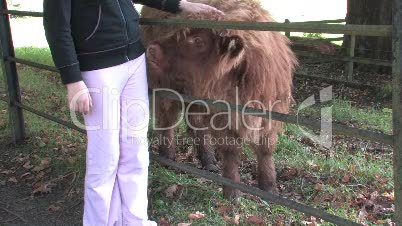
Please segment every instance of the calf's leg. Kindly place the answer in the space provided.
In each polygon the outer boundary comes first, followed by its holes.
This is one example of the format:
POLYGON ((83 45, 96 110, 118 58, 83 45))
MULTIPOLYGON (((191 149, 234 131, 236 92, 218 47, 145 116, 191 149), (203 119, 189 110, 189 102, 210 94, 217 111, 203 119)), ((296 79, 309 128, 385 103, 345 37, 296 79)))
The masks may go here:
MULTIPOLYGON (((223 164, 223 177, 230 179, 238 183, 240 183, 239 167, 240 163, 241 147, 235 146, 230 146, 222 150, 223 164)), ((237 201, 237 199, 239 195, 239 191, 236 189, 231 188, 227 186, 223 186, 223 192, 224 198, 230 201, 237 201)))
POLYGON ((277 195, 276 176, 276 172, 274 163, 273 158, 273 152, 275 148, 277 140, 277 134, 268 138, 262 138, 259 144, 253 145, 256 153, 257 159, 257 164, 258 184, 260 189, 270 192, 277 195))
POLYGON ((156 110, 156 122, 158 133, 158 137, 157 137, 160 150, 160 154, 164 157, 174 160, 175 159, 177 142, 175 138, 175 127, 173 127, 178 121, 178 113, 180 109, 178 103, 168 100, 162 100, 157 102, 155 106, 156 110))
POLYGON ((194 130, 190 128, 189 129, 189 135, 190 133, 192 137, 194 141, 194 142, 193 146, 197 152, 197 156, 201 163, 204 169, 215 172, 219 171, 219 167, 217 165, 217 161, 215 157, 215 153, 213 144, 211 142, 211 136, 207 131, 199 130, 194 130))

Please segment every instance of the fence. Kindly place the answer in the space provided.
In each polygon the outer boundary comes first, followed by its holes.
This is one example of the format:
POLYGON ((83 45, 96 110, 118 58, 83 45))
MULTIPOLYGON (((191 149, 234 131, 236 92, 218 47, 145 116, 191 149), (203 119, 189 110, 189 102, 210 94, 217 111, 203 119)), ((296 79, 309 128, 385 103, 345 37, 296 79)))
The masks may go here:
MULTIPOLYGON (((301 23, 305 23, 320 24, 318 23, 325 24, 337 24, 344 23, 347 21, 344 19, 336 19, 334 20, 326 20, 312 21, 294 22, 293 22, 294 24, 301 23)), ((334 38, 329 38, 325 40, 334 41, 342 41, 343 39, 343 37, 338 37, 334 38)), ((286 32, 285 34, 288 38, 292 38, 290 32, 286 32)), ((285 23, 290 23, 291 21, 289 19, 285 19, 285 23)))
MULTIPOLYGON (((140 23, 144 25, 175 26, 184 26, 196 28, 254 30, 269 31, 324 33, 388 37, 393 36, 393 135, 385 134, 350 127, 333 123, 333 134, 352 136, 393 145, 394 149, 394 167, 395 211, 395 220, 398 225, 402 225, 402 85, 402 0, 394 0, 394 26, 358 25, 345 25, 310 23, 298 23, 244 22, 235 22, 225 21, 221 22, 201 21, 141 19, 140 23)), ((43 13, 33 12, 9 11, 5 0, 0 0, 0 23, 1 33, 0 37, 2 56, 2 67, 7 83, 8 100, 0 99, 8 103, 10 119, 14 142, 25 138, 23 111, 28 111, 65 126, 84 133, 85 131, 68 122, 61 120, 21 103, 20 93, 16 63, 22 64, 56 72, 56 68, 21 59, 15 58, 10 27, 9 14, 25 16, 41 17, 43 13)), ((151 155, 152 159, 164 165, 201 177, 211 180, 219 184, 225 185, 262 198, 267 201, 282 205, 338 225, 360 225, 351 221, 285 198, 221 177, 214 174, 191 167, 187 165, 174 162, 155 155, 151 155)), ((245 113, 259 117, 269 118, 287 123, 298 124, 313 129, 320 129, 320 122, 306 117, 300 117, 272 112, 262 115, 262 111, 258 109, 246 108, 245 113)), ((227 106, 220 103, 216 103, 212 100, 203 100, 211 107, 227 110, 227 106)), ((169 93, 158 92, 158 97, 173 99, 179 98, 169 93)), ((184 101, 188 102, 200 99, 183 95, 184 101)), ((231 106, 231 110, 240 111, 239 106, 231 106)))
MULTIPOLYGON (((325 80, 329 82, 336 83, 342 83, 348 86, 358 88, 372 88, 377 89, 380 87, 373 87, 375 86, 365 84, 361 86, 357 86, 357 84, 353 82, 354 64, 356 63, 392 67, 392 62, 386 60, 363 58, 359 57, 355 57, 356 41, 356 34, 350 34, 350 42, 348 48, 346 48, 346 52, 347 56, 322 54, 316 53, 299 51, 295 51, 298 56, 313 58, 319 60, 318 62, 325 61, 323 62, 334 61, 341 61, 346 62, 345 67, 345 73, 347 77, 347 80, 332 79, 325 77, 316 76, 317 79, 325 80)), ((334 20, 309 21, 301 22, 296 22, 293 24, 308 24, 312 24, 316 23, 325 24, 333 23, 334 24, 344 23, 347 21, 344 19, 338 19, 334 20)), ((335 38, 326 38, 323 40, 330 41, 340 41, 344 40, 344 37, 337 37, 335 38)), ((291 36, 290 32, 286 32, 285 35, 290 38, 295 38, 291 36)), ((290 20, 286 19, 284 23, 290 23, 290 20)))

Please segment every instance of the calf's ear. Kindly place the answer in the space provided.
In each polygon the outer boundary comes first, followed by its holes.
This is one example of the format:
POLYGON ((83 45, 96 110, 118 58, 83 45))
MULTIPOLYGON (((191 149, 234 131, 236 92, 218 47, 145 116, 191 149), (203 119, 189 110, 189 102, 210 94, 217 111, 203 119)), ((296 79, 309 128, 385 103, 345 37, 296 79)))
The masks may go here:
POLYGON ((235 36, 231 36, 221 37, 220 46, 221 54, 227 54, 231 57, 234 58, 238 56, 243 52, 244 48, 244 44, 243 40, 240 36, 234 35, 235 36))

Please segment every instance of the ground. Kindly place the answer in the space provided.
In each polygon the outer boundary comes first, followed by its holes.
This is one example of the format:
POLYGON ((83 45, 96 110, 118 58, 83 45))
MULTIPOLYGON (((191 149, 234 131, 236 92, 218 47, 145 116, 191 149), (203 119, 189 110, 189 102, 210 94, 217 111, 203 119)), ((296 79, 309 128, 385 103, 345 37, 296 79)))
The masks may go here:
MULTIPOLYGON (((0 193, 2 194, 0 200, 0 225, 80 225, 81 221, 83 201, 81 196, 66 195, 65 190, 65 186, 69 186, 63 180, 56 177, 57 183, 56 187, 49 188, 49 193, 45 195, 33 195, 32 186, 23 179, 13 176, 21 172, 22 174, 27 170, 14 163, 18 159, 21 153, 33 152, 29 145, 21 145, 16 148, 12 145, 7 145, 8 142, 3 140, 1 143, 1 153, 0 161, 1 169, 0 193)), ((37 174, 34 180, 41 180, 37 174)))

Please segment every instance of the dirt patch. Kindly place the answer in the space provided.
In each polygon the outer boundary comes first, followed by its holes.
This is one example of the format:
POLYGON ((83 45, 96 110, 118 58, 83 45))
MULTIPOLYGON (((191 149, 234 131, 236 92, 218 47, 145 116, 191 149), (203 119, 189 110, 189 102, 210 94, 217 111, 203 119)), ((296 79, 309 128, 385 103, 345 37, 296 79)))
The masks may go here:
POLYGON ((68 187, 68 183, 60 183, 56 186, 52 187, 51 191, 47 194, 33 195, 32 185, 25 180, 19 175, 21 170, 19 165, 15 160, 22 151, 19 148, 3 142, 0 145, 0 202, 0 225, 81 225, 83 205, 82 196, 78 195, 72 197, 65 194, 68 187))
MULTIPOLYGON (((294 97, 297 103, 301 103, 307 98, 312 95, 319 96, 319 91, 329 86, 333 86, 333 92, 334 98, 349 100, 351 104, 357 107, 390 108, 392 104, 392 98, 391 91, 389 86, 392 80, 391 75, 375 73, 376 72, 364 72, 356 70, 354 73, 353 82, 381 88, 377 90, 363 88, 354 88, 338 83, 331 83, 323 82, 323 80, 317 79, 311 79, 295 76, 294 89, 294 97)), ((299 69, 301 73, 313 76, 319 76, 327 78, 342 80, 347 80, 345 77, 342 64, 337 63, 318 63, 314 64, 302 64, 299 69)))

